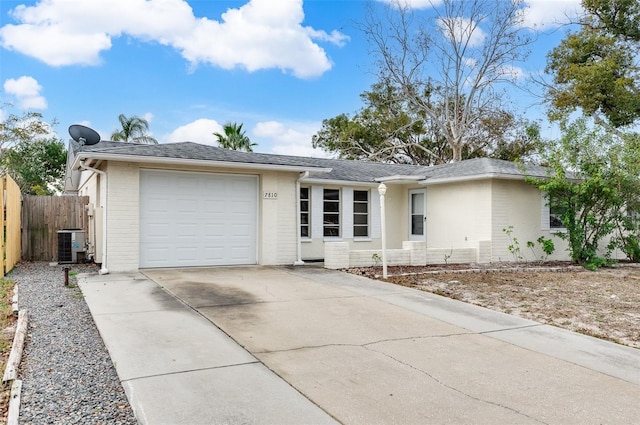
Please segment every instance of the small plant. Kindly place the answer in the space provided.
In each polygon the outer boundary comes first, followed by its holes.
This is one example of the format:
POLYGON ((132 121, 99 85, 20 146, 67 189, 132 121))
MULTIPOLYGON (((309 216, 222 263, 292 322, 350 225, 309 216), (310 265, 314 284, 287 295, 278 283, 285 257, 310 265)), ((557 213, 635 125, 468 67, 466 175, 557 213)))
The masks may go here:
POLYGON ((377 266, 378 266, 381 261, 381 258, 378 253, 373 253, 372 255, 372 259, 376 267, 377 266))
POLYGON ((537 261, 543 262, 547 260, 547 259, 555 250, 555 246, 552 240, 548 239, 541 235, 536 241, 541 250, 543 254, 538 256, 535 249, 536 244, 531 241, 527 241, 527 248, 529 248, 533 254, 537 261))
POLYGON ((550 239, 545 238, 544 236, 540 236, 537 240, 537 241, 545 255, 543 260, 546 260, 555 250, 555 246, 552 240, 550 239))
POLYGON ((506 227, 508 228, 503 228, 503 232, 509 237, 510 244, 508 247, 509 252, 511 253, 515 261, 522 261, 523 259, 518 239, 513 236, 513 226, 506 227))
POLYGON ((444 254, 444 260, 445 264, 448 264, 448 260, 453 254, 453 248, 452 246, 449 254, 444 254))

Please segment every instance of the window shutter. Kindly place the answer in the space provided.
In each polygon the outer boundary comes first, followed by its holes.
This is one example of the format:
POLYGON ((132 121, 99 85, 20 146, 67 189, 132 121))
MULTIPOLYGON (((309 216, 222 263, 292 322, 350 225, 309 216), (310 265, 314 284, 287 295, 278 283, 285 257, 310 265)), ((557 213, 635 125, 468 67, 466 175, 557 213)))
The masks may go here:
POLYGON ((347 187, 342 189, 341 209, 342 213, 341 215, 342 221, 341 219, 342 234, 344 238, 353 238, 353 188, 347 187))
POLYGON ((370 190, 370 218, 371 216, 370 230, 371 238, 377 239, 381 238, 381 227, 380 204, 380 197, 377 189, 372 189, 374 190, 370 190))
POLYGON ((311 186, 311 227, 311 237, 315 239, 316 238, 323 238, 323 187, 319 186, 311 186))

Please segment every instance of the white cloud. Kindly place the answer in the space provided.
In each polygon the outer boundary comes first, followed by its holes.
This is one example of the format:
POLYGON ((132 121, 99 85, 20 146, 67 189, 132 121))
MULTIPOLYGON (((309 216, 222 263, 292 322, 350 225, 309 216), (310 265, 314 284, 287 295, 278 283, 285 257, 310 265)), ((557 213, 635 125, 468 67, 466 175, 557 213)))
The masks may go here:
POLYGON ((30 76, 22 76, 16 79, 7 79, 4 83, 4 90, 6 93, 15 97, 17 102, 17 107, 21 109, 47 109, 47 102, 44 96, 40 94, 42 87, 37 81, 37 80, 30 76))
MULTIPOLYGON (((523 26, 542 30, 559 27, 577 16, 581 9, 581 0, 525 0, 526 6, 523 10, 523 26)), ((379 2, 391 5, 396 7, 400 5, 408 7, 412 9, 425 9, 429 7, 438 7, 442 2, 442 0, 378 0, 379 2)))
POLYGON ((512 80, 519 80, 523 79, 528 76, 527 72, 524 71, 521 67, 510 65, 506 66, 503 66, 502 69, 503 74, 507 77, 512 80))
POLYGON ((321 41, 341 45, 349 38, 338 31, 327 32, 302 25, 304 14, 301 0, 251 0, 240 7, 226 10, 219 21, 193 15, 192 9, 185 0, 42 0, 33 6, 18 5, 10 14, 18 24, 8 24, 0 29, 0 46, 36 58, 52 66, 79 65, 96 65, 100 63, 100 53, 111 48, 113 37, 128 36, 144 41, 155 42, 175 48, 193 66, 208 64, 226 69, 243 68, 249 71, 276 68, 302 78, 318 76, 330 69, 332 65, 325 52, 315 41, 321 41))
MULTIPOLYGON (((267 139, 271 145, 271 153, 287 155, 324 158, 329 157, 328 153, 319 149, 313 149, 311 141, 312 137, 320 128, 322 124, 293 124, 288 126, 278 121, 258 122, 252 132, 253 135, 259 138, 267 139)), ((258 148, 261 146, 258 141, 258 148)))
POLYGON ((172 143, 190 141, 197 143, 211 145, 217 145, 216 139, 213 134, 214 132, 223 133, 223 127, 217 121, 210 119, 198 119, 194 121, 178 128, 166 136, 162 137, 161 142, 166 143, 172 143))
POLYGON ((384 3, 394 6, 399 6, 399 5, 410 8, 415 9, 424 9, 428 7, 438 5, 442 0, 378 0, 384 3))
POLYGON ((147 121, 147 123, 151 123, 152 122, 154 117, 153 113, 150 112, 146 112, 148 113, 143 114, 141 118, 147 121))
POLYGON ((571 19, 575 19, 578 14, 581 10, 581 0, 526 0, 527 6, 523 11, 523 27, 540 29, 541 30, 560 27, 565 24, 571 19))
POLYGON ((486 35, 484 31, 477 26, 478 24, 470 19, 462 17, 456 17, 452 18, 438 18, 438 26, 444 37, 445 37, 453 41, 458 45, 463 45, 467 44, 472 47, 480 46, 484 42, 486 35))

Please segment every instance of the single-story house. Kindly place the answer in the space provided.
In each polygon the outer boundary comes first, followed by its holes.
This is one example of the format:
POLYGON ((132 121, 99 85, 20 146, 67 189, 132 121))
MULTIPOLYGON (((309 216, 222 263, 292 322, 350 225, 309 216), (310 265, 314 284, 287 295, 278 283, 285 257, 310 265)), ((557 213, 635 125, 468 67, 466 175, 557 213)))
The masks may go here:
MULTIPOLYGON (((384 226, 388 264, 410 264, 513 261, 513 236, 519 241, 523 258, 532 259, 541 253, 539 247, 529 250, 525 244, 561 231, 542 193, 525 181, 525 174, 544 178, 546 171, 543 167, 529 166, 525 170, 511 162, 485 158, 429 167, 241 152, 191 142, 151 145, 104 141, 94 145, 83 145, 70 141, 64 193, 89 196, 89 227, 87 255, 102 265, 102 271, 132 271, 141 268, 234 265, 280 265, 322 260, 331 268, 371 265, 379 262, 384 226), (378 191, 382 182, 387 189, 383 198, 378 191), (384 202, 385 227, 382 223, 381 198, 384 202), (512 233, 505 232, 512 225, 512 233)), ((568 259, 564 242, 555 237, 556 250, 550 259, 568 259)))

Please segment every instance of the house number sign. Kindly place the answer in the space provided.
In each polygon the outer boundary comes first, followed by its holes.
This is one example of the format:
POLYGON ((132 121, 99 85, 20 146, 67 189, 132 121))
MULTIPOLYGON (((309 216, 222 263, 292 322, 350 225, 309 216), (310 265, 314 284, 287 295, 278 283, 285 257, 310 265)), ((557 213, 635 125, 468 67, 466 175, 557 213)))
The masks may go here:
POLYGON ((278 195, 278 193, 276 192, 264 192, 264 199, 277 199, 278 195))

